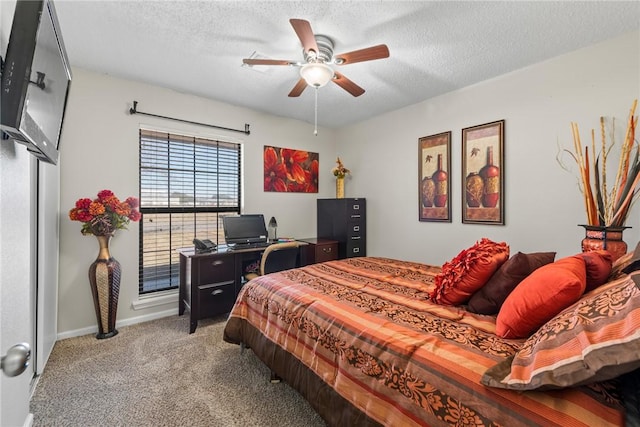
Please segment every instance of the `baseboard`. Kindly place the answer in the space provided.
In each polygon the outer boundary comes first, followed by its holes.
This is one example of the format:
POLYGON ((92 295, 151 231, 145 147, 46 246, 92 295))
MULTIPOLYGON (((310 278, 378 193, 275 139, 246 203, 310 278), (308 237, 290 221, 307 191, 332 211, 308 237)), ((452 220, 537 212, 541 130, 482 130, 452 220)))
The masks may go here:
MULTIPOLYGON (((176 307, 168 310, 126 319, 116 322, 116 328, 132 325, 175 315, 178 315, 178 308, 176 307)), ((59 332, 56 337, 59 340, 81 336, 91 334, 98 334, 98 325, 69 331, 59 332)))
POLYGON ((23 425, 25 427, 32 427, 33 423, 34 417, 33 413, 29 413, 23 425))

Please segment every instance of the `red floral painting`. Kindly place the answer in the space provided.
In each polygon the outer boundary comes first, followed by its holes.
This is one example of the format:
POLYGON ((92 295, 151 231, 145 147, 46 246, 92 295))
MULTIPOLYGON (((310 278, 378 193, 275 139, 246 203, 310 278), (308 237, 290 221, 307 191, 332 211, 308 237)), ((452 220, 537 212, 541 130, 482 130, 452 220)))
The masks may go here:
POLYGON ((273 192, 293 192, 314 193, 318 193, 319 154, 311 152, 270 146, 264 146, 264 191, 273 192))

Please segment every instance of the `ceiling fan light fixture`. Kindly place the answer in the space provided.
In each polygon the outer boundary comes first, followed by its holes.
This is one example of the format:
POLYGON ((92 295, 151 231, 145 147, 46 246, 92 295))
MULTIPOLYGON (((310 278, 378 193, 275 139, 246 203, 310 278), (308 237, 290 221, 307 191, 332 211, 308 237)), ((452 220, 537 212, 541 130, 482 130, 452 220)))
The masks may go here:
POLYGON ((327 65, 323 63, 309 63, 302 66, 300 70, 300 74, 302 78, 306 81, 308 85, 317 88, 325 86, 327 83, 333 79, 334 73, 333 69, 327 65))

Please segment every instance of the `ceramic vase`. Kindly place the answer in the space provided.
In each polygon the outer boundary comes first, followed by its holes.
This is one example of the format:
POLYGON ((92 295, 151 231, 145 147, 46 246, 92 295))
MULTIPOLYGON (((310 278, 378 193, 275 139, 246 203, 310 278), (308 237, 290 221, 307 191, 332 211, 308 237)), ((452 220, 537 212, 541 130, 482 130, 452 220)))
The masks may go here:
POLYGON ((585 237, 581 242, 582 251, 585 252, 600 250, 608 250, 613 256, 614 261, 627 253, 628 246, 623 240, 623 231, 627 228, 631 228, 626 226, 618 227, 613 227, 586 225, 580 225, 585 228, 585 237))
POLYGON ((435 194, 433 204, 437 207, 445 207, 446 205, 448 196, 447 191, 447 181, 448 177, 447 172, 443 168, 442 161, 442 154, 437 154, 437 170, 433 173, 432 177, 435 187, 435 194))
POLYGON ((498 203, 500 195, 500 169, 494 164, 493 153, 493 147, 489 146, 487 149, 487 153, 486 164, 479 172, 480 177, 482 178, 484 183, 482 201, 482 205, 486 208, 495 208, 498 203))
POLYGON ((345 197, 344 181, 344 177, 337 177, 336 180, 336 198, 341 199, 345 197))
POLYGON ((121 265, 117 260, 111 257, 109 250, 109 243, 112 236, 107 235, 105 236, 96 236, 99 243, 99 253, 97 258, 91 265, 89 269, 89 277, 99 330, 96 336, 97 339, 103 339, 115 336, 118 332, 115 327, 118 301, 121 273, 121 265))

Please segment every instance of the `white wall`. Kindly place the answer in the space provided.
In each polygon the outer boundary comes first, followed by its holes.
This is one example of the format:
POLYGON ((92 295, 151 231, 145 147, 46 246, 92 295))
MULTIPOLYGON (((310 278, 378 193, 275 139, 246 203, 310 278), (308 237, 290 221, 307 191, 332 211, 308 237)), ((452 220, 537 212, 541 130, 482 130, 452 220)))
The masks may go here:
MULTIPOLYGON (((337 134, 339 152, 346 166, 354 172, 347 184, 347 196, 367 197, 368 255, 393 257, 440 265, 482 237, 509 243, 512 252, 557 251, 559 257, 579 253, 584 231, 576 225, 585 222, 583 204, 575 176, 563 170, 556 161, 558 146, 572 148, 570 121, 579 123, 584 143, 592 128, 599 129, 599 116, 617 117, 618 141, 622 141, 628 113, 634 99, 640 98, 640 33, 634 33, 569 54, 339 130, 337 134), (505 119, 505 226, 462 224, 461 128, 505 119), (418 222, 418 138, 452 130, 452 167, 449 175, 452 180, 452 223, 418 222)), ((625 239, 632 250, 640 237, 640 222, 636 205, 628 224, 634 228, 625 231, 625 239)))
MULTIPOLYGON (((257 112, 140 83, 118 79, 80 69, 73 69, 73 79, 60 150, 61 185, 60 264, 59 288, 58 337, 64 337, 97 331, 95 315, 87 274, 89 266, 98 254, 98 243, 94 237, 80 235, 81 222, 71 222, 65 214, 80 197, 94 197, 101 189, 110 189, 120 198, 139 195, 138 156, 138 131, 141 126, 244 143, 244 212, 249 213, 263 213, 266 218, 277 217, 279 236, 315 237, 317 197, 333 197, 335 187, 330 172, 335 160, 335 131, 321 128, 318 136, 313 136, 313 125, 257 112), (263 145, 300 149, 319 153, 321 173, 318 194, 263 192, 263 145), (247 135, 140 115, 129 115, 133 100, 138 100, 138 111, 244 130, 244 124, 249 122, 251 134, 247 135)), ((162 305, 134 310, 131 304, 138 299, 138 243, 139 223, 131 223, 128 231, 119 231, 111 241, 111 253, 122 265, 122 276, 116 327, 177 312, 177 297, 170 298, 162 305)))
MULTIPOLYGON (((121 197, 138 194, 138 128, 144 124, 181 132, 241 141, 245 144, 245 212, 260 212, 278 218, 278 235, 315 236, 316 197, 334 197, 334 181, 330 172, 337 154, 354 173, 346 182, 346 197, 367 197, 368 255, 394 257, 440 265, 482 237, 509 243, 512 252, 553 251, 562 257, 578 252, 584 232, 576 225, 586 220, 575 176, 562 170, 556 161, 558 145, 571 146, 570 121, 578 121, 585 139, 590 129, 598 126, 599 115, 617 116, 621 133, 633 99, 640 98, 639 32, 584 49, 336 131, 321 128, 319 137, 312 136, 312 125, 256 112, 139 83, 117 79, 74 68, 74 78, 61 149, 61 210, 69 210, 77 198, 90 196, 107 187, 121 197), (461 224, 461 128, 505 119, 505 226, 461 224), (452 223, 431 223, 418 221, 418 138, 452 130, 452 223), (266 194, 262 189, 262 145, 274 145, 320 152, 320 194, 266 194), (133 100, 139 101, 138 110, 234 128, 251 123, 251 135, 233 134, 127 113, 133 100)), ((89 333, 97 328, 86 271, 98 252, 95 239, 80 235, 80 223, 70 221, 63 214, 61 229, 58 337, 89 333)), ((138 223, 112 240, 112 253, 124 266, 117 322, 121 325, 177 312, 177 301, 141 310, 132 310, 132 302, 137 299, 138 223)), ((632 213, 625 239, 634 248, 640 234, 637 207, 632 213)))
MULTIPOLYGON (((11 140, 0 140, 0 355, 4 356, 13 345, 26 341, 36 355, 34 331, 34 261, 31 256, 35 250, 34 203, 35 188, 32 179, 35 174, 36 160, 27 152, 25 147, 11 140)), ((30 384, 35 372, 32 366, 20 375, 15 377, 8 377, 0 372, 0 425, 5 426, 29 425, 32 419, 29 409, 30 384)), ((15 8, 15 1, 1 1, 0 6, 0 55, 5 56, 15 8)))

